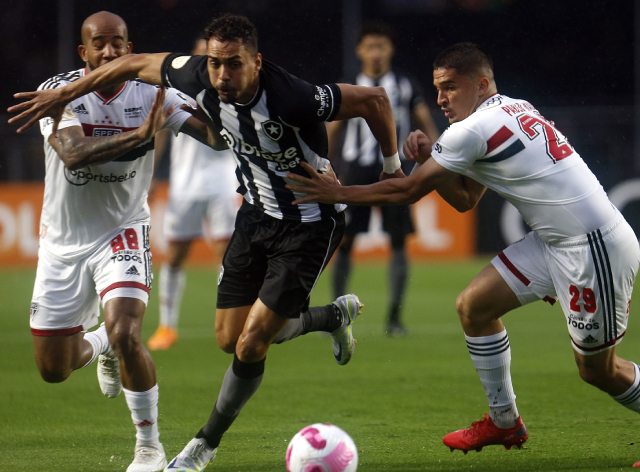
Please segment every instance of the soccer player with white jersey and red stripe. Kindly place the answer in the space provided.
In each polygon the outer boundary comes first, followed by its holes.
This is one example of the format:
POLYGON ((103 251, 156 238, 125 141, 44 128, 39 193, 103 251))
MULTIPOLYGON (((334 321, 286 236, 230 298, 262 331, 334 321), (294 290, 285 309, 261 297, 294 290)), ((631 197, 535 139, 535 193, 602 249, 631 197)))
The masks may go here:
POLYGON ((640 263, 640 250, 633 230, 609 200, 600 183, 565 137, 527 101, 514 99, 498 94, 491 59, 483 49, 473 43, 459 43, 440 53, 434 64, 434 83, 438 92, 438 102, 451 124, 433 146, 421 131, 411 132, 404 145, 404 153, 422 164, 409 176, 365 186, 341 187, 330 174, 321 175, 304 166, 313 175, 311 180, 289 175, 302 184, 289 186, 294 190, 303 189, 308 195, 298 203, 313 201, 367 205, 412 203, 434 190, 461 212, 474 207, 487 188, 493 189, 516 207, 533 231, 495 257, 457 298, 456 306, 465 334, 468 349, 489 401, 490 415, 466 428, 444 436, 444 443, 452 449, 479 450, 488 445, 521 446, 529 436, 517 409, 510 374, 510 344, 501 316, 520 306, 539 300, 554 303, 559 300, 566 318, 580 378, 604 391, 625 407, 640 413, 640 373, 638 365, 616 356, 616 348, 626 331, 633 286, 640 263))
MULTIPOLYGON (((57 133, 53 133, 53 120, 48 118, 40 121, 44 140, 46 167, 44 200, 41 218, 39 260, 31 307, 31 323, 37 365, 43 380, 55 383, 65 381, 72 371, 87 366, 98 359, 98 376, 101 388, 106 397, 116 397, 123 389, 137 431, 135 457, 127 472, 148 472, 164 470, 166 460, 158 429, 158 388, 153 360, 141 341, 141 326, 152 280, 147 193, 153 172, 153 136, 160 129, 187 132, 207 141, 206 126, 179 108, 186 102, 174 89, 161 89, 131 79, 78 98, 67 105, 57 133), (105 323, 91 333, 85 331, 97 324, 102 302, 105 323)), ((131 51, 126 24, 120 17, 108 12, 99 12, 87 18, 82 25, 82 43, 78 48, 86 68, 56 76, 43 83, 39 89, 56 89, 74 81, 131 51)))

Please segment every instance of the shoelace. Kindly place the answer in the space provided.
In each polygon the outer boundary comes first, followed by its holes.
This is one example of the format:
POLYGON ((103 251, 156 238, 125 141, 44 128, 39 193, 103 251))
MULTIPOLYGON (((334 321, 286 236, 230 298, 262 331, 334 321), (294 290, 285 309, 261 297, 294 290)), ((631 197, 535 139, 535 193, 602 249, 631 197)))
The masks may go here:
POLYGON ((474 435, 478 434, 481 430, 485 429, 487 425, 488 417, 485 412, 485 417, 482 419, 471 424, 470 428, 466 429, 463 433, 463 437, 465 437, 469 435, 474 435))
POLYGON ((115 373, 116 369, 116 359, 110 358, 105 356, 99 360, 100 363, 103 367, 103 373, 112 375, 115 373))

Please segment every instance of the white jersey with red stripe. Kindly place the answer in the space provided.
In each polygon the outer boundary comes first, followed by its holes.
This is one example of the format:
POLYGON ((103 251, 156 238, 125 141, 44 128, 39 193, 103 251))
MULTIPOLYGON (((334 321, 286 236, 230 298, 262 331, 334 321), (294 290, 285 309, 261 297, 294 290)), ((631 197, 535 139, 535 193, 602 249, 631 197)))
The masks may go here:
MULTIPOLYGON (((44 199, 40 225, 41 244, 62 260, 74 260, 90 253, 105 240, 114 237, 122 227, 137 224, 148 224, 150 215, 147 199, 147 194, 153 171, 154 140, 151 139, 110 162, 74 170, 67 169, 55 150, 48 142, 53 122, 51 118, 39 120, 44 141, 46 171, 44 199)), ((112 97, 105 97, 96 91, 68 103, 58 127, 60 130, 79 125, 88 137, 108 136, 134 130, 142 125, 152 106, 158 88, 154 86, 136 80, 125 82, 112 97)), ((164 107, 176 106, 175 110, 168 118, 163 127, 176 133, 190 114, 178 108, 186 101, 175 89, 167 89, 164 107)), ((41 84, 38 90, 61 87, 85 75, 85 68, 56 76, 41 84)))
POLYGON ((598 180, 564 136, 528 102, 496 94, 485 101, 466 119, 453 124, 444 132, 433 146, 432 157, 441 165, 450 170, 467 176, 485 185, 502 196, 517 208, 526 222, 539 236, 542 240, 553 244, 569 238, 587 234, 610 222, 617 214, 598 180))

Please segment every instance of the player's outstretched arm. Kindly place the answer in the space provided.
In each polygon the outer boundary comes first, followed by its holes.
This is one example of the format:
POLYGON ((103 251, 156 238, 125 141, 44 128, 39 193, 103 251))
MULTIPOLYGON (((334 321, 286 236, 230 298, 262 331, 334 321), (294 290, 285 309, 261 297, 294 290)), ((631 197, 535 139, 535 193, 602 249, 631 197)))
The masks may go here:
POLYGON ((217 151, 228 149, 227 143, 221 135, 220 131, 214 123, 202 109, 198 105, 195 109, 188 105, 182 105, 181 109, 193 115, 185 121, 179 131, 184 133, 212 148, 217 151))
POLYGON ((169 107, 165 112, 163 108, 166 90, 163 86, 158 91, 150 111, 142 125, 138 129, 104 137, 86 137, 81 127, 77 126, 65 128, 59 132, 57 137, 52 134, 49 137, 49 142, 56 151, 68 169, 74 170, 92 165, 104 164, 113 160, 149 140, 161 129, 165 121, 174 112, 174 107, 169 107))
POLYGON ((486 186, 464 175, 459 175, 450 182, 436 189, 439 194, 447 203, 460 212, 465 212, 473 209, 484 194, 487 188, 486 186))
POLYGON ((290 173, 286 177, 298 183, 285 185, 289 190, 306 194, 292 202, 298 204, 310 202, 316 202, 332 204, 341 203, 370 206, 409 204, 414 203, 435 189, 453 180, 458 174, 447 169, 440 165, 434 159, 430 159, 408 177, 400 179, 389 179, 372 184, 359 186, 341 186, 333 173, 320 174, 305 162, 301 162, 301 166, 309 173, 310 178, 290 173))
POLYGON ((54 118, 53 136, 57 135, 57 125, 61 118, 66 104, 75 99, 88 93, 121 83, 138 77, 145 82, 155 85, 162 85, 161 76, 161 66, 168 53, 158 54, 130 54, 122 56, 102 66, 83 77, 63 87, 32 92, 17 93, 13 97, 25 100, 21 103, 7 109, 8 113, 19 113, 7 121, 12 124, 28 118, 27 122, 16 131, 22 133, 37 123, 39 119, 46 117, 54 118))
MULTIPOLYGON (((374 136, 379 144, 382 154, 386 159, 398 153, 396 130, 391 104, 384 87, 369 87, 346 84, 338 84, 342 97, 340 109, 333 121, 360 117, 364 118, 374 136)), ((399 177, 405 176, 400 169, 399 158, 395 167, 390 173, 385 169, 386 173, 399 177)))

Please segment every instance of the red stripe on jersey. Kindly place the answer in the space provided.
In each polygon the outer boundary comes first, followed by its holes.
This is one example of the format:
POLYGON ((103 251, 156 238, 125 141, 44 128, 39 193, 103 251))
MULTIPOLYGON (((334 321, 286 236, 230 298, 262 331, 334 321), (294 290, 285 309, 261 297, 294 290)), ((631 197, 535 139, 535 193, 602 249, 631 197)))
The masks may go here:
POLYGON ((621 335, 614 339, 610 341, 596 347, 589 347, 589 348, 579 345, 571 338, 572 343, 577 347, 582 350, 585 351, 590 352, 602 350, 611 346, 615 344, 625 335, 626 331, 621 334, 621 335))
POLYGON ((71 335, 83 331, 83 326, 78 326, 73 328, 61 329, 43 330, 31 328, 31 334, 35 336, 56 336, 71 335))
POLYGON ((150 288, 145 285, 137 282, 119 282, 111 285, 104 289, 100 294, 100 298, 102 299, 106 293, 114 289, 123 287, 138 288, 148 293, 150 292, 150 288))
POLYGON ((547 296, 545 296, 542 300, 542 301, 547 302, 551 305, 553 306, 556 302, 556 300, 551 297, 547 296))
POLYGON ((99 92, 95 90, 96 95, 97 95, 103 100, 103 104, 105 104, 114 98, 126 87, 127 83, 128 82, 124 82, 120 88, 113 94, 109 97, 106 97, 99 92))
POLYGON ((487 150, 486 155, 496 149, 510 138, 514 133, 505 126, 504 126, 493 135, 487 142, 487 150))
POLYGON ((521 282, 527 286, 529 286, 531 282, 529 280, 525 275, 520 272, 506 256, 502 251, 498 256, 500 259, 506 266, 521 282))
MULTIPOLYGON (((131 131, 137 129, 137 127, 127 127, 117 126, 102 124, 92 124, 82 123, 82 126, 85 136, 94 137, 94 132, 96 129, 107 130, 119 130, 120 132, 124 132, 131 131)), ((96 137, 100 137, 99 133, 96 137)), ((111 134, 117 134, 116 132, 111 134)))

